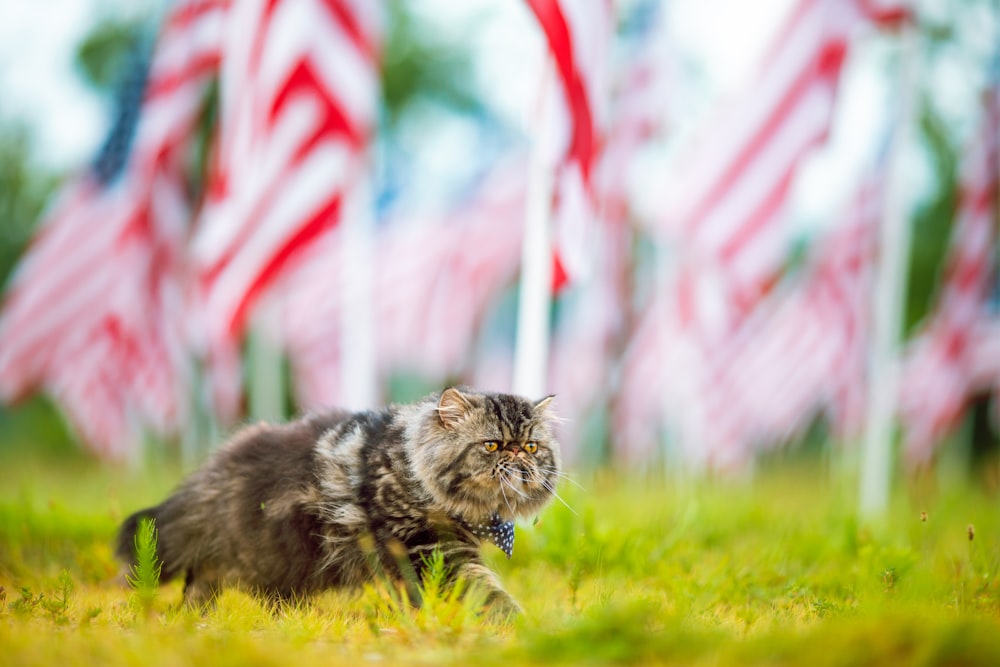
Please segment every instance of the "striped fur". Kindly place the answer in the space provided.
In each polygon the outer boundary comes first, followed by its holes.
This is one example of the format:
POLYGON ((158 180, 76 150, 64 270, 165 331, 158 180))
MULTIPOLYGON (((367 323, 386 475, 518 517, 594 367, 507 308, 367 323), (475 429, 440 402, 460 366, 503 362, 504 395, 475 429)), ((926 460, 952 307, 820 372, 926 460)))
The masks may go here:
POLYGON ((163 582, 183 575, 186 601, 197 606, 212 601, 222 587, 237 585, 276 600, 296 598, 329 588, 356 587, 382 574, 407 586, 413 596, 427 557, 435 548, 443 553, 450 572, 485 587, 490 605, 507 614, 518 608, 479 556, 479 538, 469 529, 497 513, 505 520, 535 515, 551 499, 560 469, 559 447, 551 432, 550 397, 535 403, 516 396, 450 389, 412 405, 392 406, 377 412, 350 413, 334 411, 282 425, 260 424, 243 429, 160 505, 135 513, 123 522, 116 552, 127 563, 132 563, 134 535, 140 518, 155 519, 163 582))

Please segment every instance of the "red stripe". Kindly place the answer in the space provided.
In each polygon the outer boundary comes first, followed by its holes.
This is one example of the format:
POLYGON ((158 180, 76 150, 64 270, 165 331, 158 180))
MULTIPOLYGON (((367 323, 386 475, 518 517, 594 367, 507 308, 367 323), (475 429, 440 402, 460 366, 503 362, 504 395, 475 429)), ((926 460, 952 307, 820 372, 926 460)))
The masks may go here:
POLYGON ((789 165, 775 186, 761 202, 758 208, 751 212, 743 221, 739 228, 730 235, 721 246, 719 252, 723 262, 728 263, 734 261, 742 250, 758 236, 762 230, 775 220, 785 201, 795 174, 795 165, 789 165))
POLYGON ((914 16, 909 7, 901 3, 882 8, 873 0, 857 0, 859 7, 865 18, 882 28, 897 29, 913 20, 914 16))
POLYGON ((677 301, 678 317, 680 325, 683 329, 688 329, 694 326, 696 318, 696 309, 695 280, 694 271, 689 268, 681 273, 677 287, 677 301))
POLYGON ((326 231, 333 228, 338 223, 341 198, 339 192, 310 219, 272 255, 242 295, 228 323, 228 334, 233 339, 237 339, 243 328, 249 310, 261 294, 281 272, 284 267, 301 251, 322 235, 326 231))
POLYGON ((798 76, 782 97, 759 131, 755 132, 750 142, 745 145, 716 181, 714 186, 684 223, 690 226, 704 221, 710 209, 725 197, 727 192, 738 182, 767 144, 771 142, 801 100, 818 80, 824 85, 833 85, 840 71, 846 52, 846 44, 840 41, 825 43, 804 66, 798 76))
POLYGON ((987 269, 990 262, 989 258, 980 256, 964 258, 951 264, 947 273, 946 282, 950 288, 964 294, 978 291, 978 288, 982 287, 988 274, 987 269))
POLYGON ((210 285, 218 279, 220 275, 241 251, 246 242, 250 240, 259 224, 264 212, 270 209, 272 202, 278 197, 284 184, 283 179, 270 184, 267 190, 254 207, 254 214, 244 222, 241 233, 219 258, 216 262, 202 271, 202 282, 206 285, 210 285))
POLYGON ((996 209, 997 203, 997 197, 999 186, 997 180, 998 176, 995 172, 993 175, 986 174, 987 186, 979 186, 971 191, 962 191, 961 198, 965 210, 973 213, 982 214, 996 209))
POLYGON ((551 294, 558 294, 570 283, 569 275, 558 252, 553 254, 553 263, 551 289, 551 294))
POLYGON ((277 10, 277 5, 282 0, 267 0, 254 37, 254 43, 251 49, 249 68, 250 72, 255 76, 259 73, 260 65, 268 30, 271 25, 274 12, 277 10))
POLYGON ((589 186, 591 168, 595 153, 595 133, 588 96, 573 53, 573 38, 558 0, 526 0, 541 24, 556 62, 573 120, 573 125, 571 141, 568 151, 568 158, 579 162, 585 183, 589 186))
POLYGON ((343 137, 356 151, 364 145, 364 131, 352 125, 332 91, 328 89, 316 73, 311 60, 303 59, 296 64, 275 97, 269 110, 268 121, 273 125, 290 100, 297 95, 304 95, 321 103, 322 117, 315 126, 313 132, 300 147, 296 155, 297 161, 316 146, 322 139, 333 137, 343 137))
POLYGON ((776 37, 766 54, 761 61, 760 71, 766 72, 776 66, 776 60, 783 55, 783 50, 788 43, 794 40, 794 36, 801 31, 807 29, 802 24, 812 18, 812 14, 822 12, 824 8, 823 2, 842 2, 846 0, 800 0, 794 7, 790 15, 776 37))
MULTIPOLYGON (((333 137, 345 139, 357 150, 363 145, 363 139, 351 126, 339 107, 319 86, 319 82, 310 63, 302 60, 296 66, 278 93, 269 111, 269 123, 273 125, 281 111, 295 94, 303 94, 322 102, 322 116, 313 130, 296 149, 292 162, 298 163, 323 140, 333 137)), ((255 214, 243 224, 243 232, 234 244, 230 246, 214 264, 204 270, 202 280, 211 284, 240 251, 244 242, 251 237, 260 220, 261 213, 269 209, 271 203, 280 193, 284 181, 272 182, 254 206, 255 214)), ((213 194, 224 193, 227 185, 224 173, 219 170, 213 180, 213 194)))
MULTIPOLYGON (((54 306, 48 297, 62 302, 80 286, 87 284, 97 271, 107 270, 107 263, 112 245, 107 248, 93 248, 86 238, 86 232, 80 221, 74 221, 73 234, 64 239, 64 245, 53 251, 48 246, 44 248, 47 258, 37 256, 43 249, 39 248, 33 251, 33 272, 22 277, 8 294, 4 309, 5 317, 16 314, 19 320, 31 319, 37 316, 39 310, 50 311, 54 306), (78 258, 81 250, 87 252, 85 263, 77 263, 71 271, 67 272, 56 267, 53 263, 61 263, 66 266, 65 257, 78 258), (19 307, 22 299, 30 298, 38 303, 25 312, 24 307, 19 307)), ((104 221, 92 220, 95 225, 104 221)))
POLYGON ((342 0, 325 0, 326 7, 334 16, 351 41, 367 60, 375 63, 379 62, 378 48, 371 35, 366 34, 356 16, 346 2, 342 0))
POLYGON ((43 332, 35 335, 27 344, 21 346, 15 367, 22 368, 26 366, 32 367, 29 372, 35 373, 36 377, 26 379, 29 383, 34 384, 43 380, 50 368, 54 351, 60 348, 69 333, 94 326, 98 318, 103 316, 100 311, 95 312, 97 304, 91 302, 76 304, 75 310, 61 313, 61 319, 50 326, 43 332))
POLYGON ((230 8, 231 0, 204 0, 180 3, 167 20, 161 34, 161 40, 172 37, 171 33, 189 28, 195 22, 206 14, 215 11, 226 11, 230 8))
POLYGON ((221 52, 213 51, 202 55, 186 64, 182 69, 155 76, 149 83, 146 94, 145 104, 152 104, 157 102, 159 98, 170 94, 193 80, 202 79, 208 80, 216 76, 221 64, 221 52))
MULTIPOLYGON (((34 258, 40 253, 50 253, 50 239, 66 225, 65 218, 74 217, 78 208, 86 205, 90 200, 95 199, 99 190, 90 176, 85 175, 66 187, 68 194, 63 194, 57 199, 54 207, 43 216, 43 220, 23 251, 22 258, 29 258, 34 262, 38 261, 34 258)), ((9 300, 24 282, 31 282, 22 276, 24 263, 23 259, 14 273, 5 300, 9 300)))
POLYGON ((115 353, 115 360, 106 360, 123 369, 128 369, 134 373, 142 368, 142 356, 139 352, 139 345, 115 313, 109 313, 100 326, 98 334, 106 336, 111 341, 111 347, 115 353))
MULTIPOLYGON (((145 235, 134 221, 122 229, 111 246, 92 255, 94 261, 78 266, 73 272, 61 275, 58 283, 42 282, 33 283, 34 288, 44 286, 53 299, 63 303, 60 320, 51 324, 44 334, 36 337, 32 343, 21 350, 21 359, 30 359, 39 354, 51 356, 51 352, 65 336, 68 329, 76 330, 92 326, 98 317, 105 317, 104 304, 92 302, 78 302, 72 311, 65 311, 65 304, 79 286, 90 282, 95 275, 116 272, 129 276, 130 280, 137 283, 149 275, 150 266, 123 266, 114 264, 121 256, 120 247, 137 233, 145 235)), ((38 309, 50 310, 53 306, 49 299, 41 299, 34 309, 18 313, 21 319, 38 317, 38 309)))

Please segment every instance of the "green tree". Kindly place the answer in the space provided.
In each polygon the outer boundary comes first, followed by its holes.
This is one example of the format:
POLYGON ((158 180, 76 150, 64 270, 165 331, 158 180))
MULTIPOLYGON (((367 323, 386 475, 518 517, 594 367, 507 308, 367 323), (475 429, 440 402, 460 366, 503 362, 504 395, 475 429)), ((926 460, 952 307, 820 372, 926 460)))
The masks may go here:
POLYGON ((392 131, 405 114, 411 112, 417 102, 427 102, 463 113, 472 113, 482 110, 481 103, 472 91, 473 69, 467 45, 443 41, 430 30, 420 24, 420 20, 404 2, 388 2, 386 31, 383 44, 381 83, 387 130, 392 131))
POLYGON ((75 63, 82 79, 100 94, 110 96, 122 78, 132 52, 140 47, 144 26, 141 22, 134 20, 120 20, 108 18, 101 22, 85 38, 77 50, 75 63))
POLYGON ((0 285, 5 285, 18 258, 27 244, 42 212, 57 183, 56 175, 40 167, 32 157, 32 137, 24 123, 11 120, 0 120, 0 222, 0 285))
POLYGON ((911 335, 932 309, 957 204, 957 165, 959 157, 948 128, 934 108, 925 100, 922 106, 920 117, 920 133, 922 140, 933 157, 931 163, 934 170, 934 189, 928 200, 915 212, 907 279, 907 290, 904 314, 904 334, 911 335))

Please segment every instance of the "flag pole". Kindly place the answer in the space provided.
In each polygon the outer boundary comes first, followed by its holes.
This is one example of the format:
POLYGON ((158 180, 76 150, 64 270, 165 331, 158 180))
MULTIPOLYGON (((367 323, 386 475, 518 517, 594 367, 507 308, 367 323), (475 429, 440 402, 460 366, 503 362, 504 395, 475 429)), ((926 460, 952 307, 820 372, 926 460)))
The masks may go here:
POLYGON ((372 212, 372 197, 368 178, 362 177, 345 200, 341 225, 343 235, 340 253, 340 286, 341 294, 340 323, 341 397, 342 407, 352 410, 366 410, 375 407, 377 396, 377 376, 374 328, 374 220, 372 212))
POLYGON ((906 276, 912 231, 907 216, 903 176, 904 158, 913 127, 916 91, 917 28, 907 23, 901 27, 901 64, 899 117, 888 166, 887 193, 880 230, 879 249, 880 260, 877 264, 872 307, 873 330, 869 358, 871 378, 867 420, 861 458, 859 508, 862 517, 874 517, 884 512, 888 504, 890 484, 892 475, 893 427, 897 410, 900 378, 900 345, 906 288, 906 276))
POLYGON ((285 393, 283 366, 283 356, 279 348, 267 331, 267 323, 280 321, 281 305, 275 298, 265 298, 258 306, 248 333, 248 387, 249 413, 253 419, 271 422, 279 422, 284 419, 285 393))
MULTIPOLYGON (((553 274, 551 224, 554 166, 550 159, 544 129, 534 134, 525 213, 513 380, 513 392, 533 398, 539 398, 547 392, 546 385, 550 331, 551 294, 553 274)), ((544 120, 548 88, 553 65, 546 49, 537 114, 534 124, 538 124, 538 119, 544 120)))

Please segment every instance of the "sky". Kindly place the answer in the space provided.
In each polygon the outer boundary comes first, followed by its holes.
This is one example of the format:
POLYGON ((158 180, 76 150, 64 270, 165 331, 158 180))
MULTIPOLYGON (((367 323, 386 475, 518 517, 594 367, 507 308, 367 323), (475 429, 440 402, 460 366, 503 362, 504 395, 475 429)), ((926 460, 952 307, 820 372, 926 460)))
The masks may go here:
POLYGON ((92 26, 95 2, 91 0, 59 0, 55 9, 52 3, 28 2, 14 0, 0 3, 0 111, 5 120, 15 117, 29 123, 38 140, 39 156, 46 165, 64 167, 77 164, 94 150, 100 129, 105 123, 105 109, 73 72, 72 61, 76 46, 92 26))

